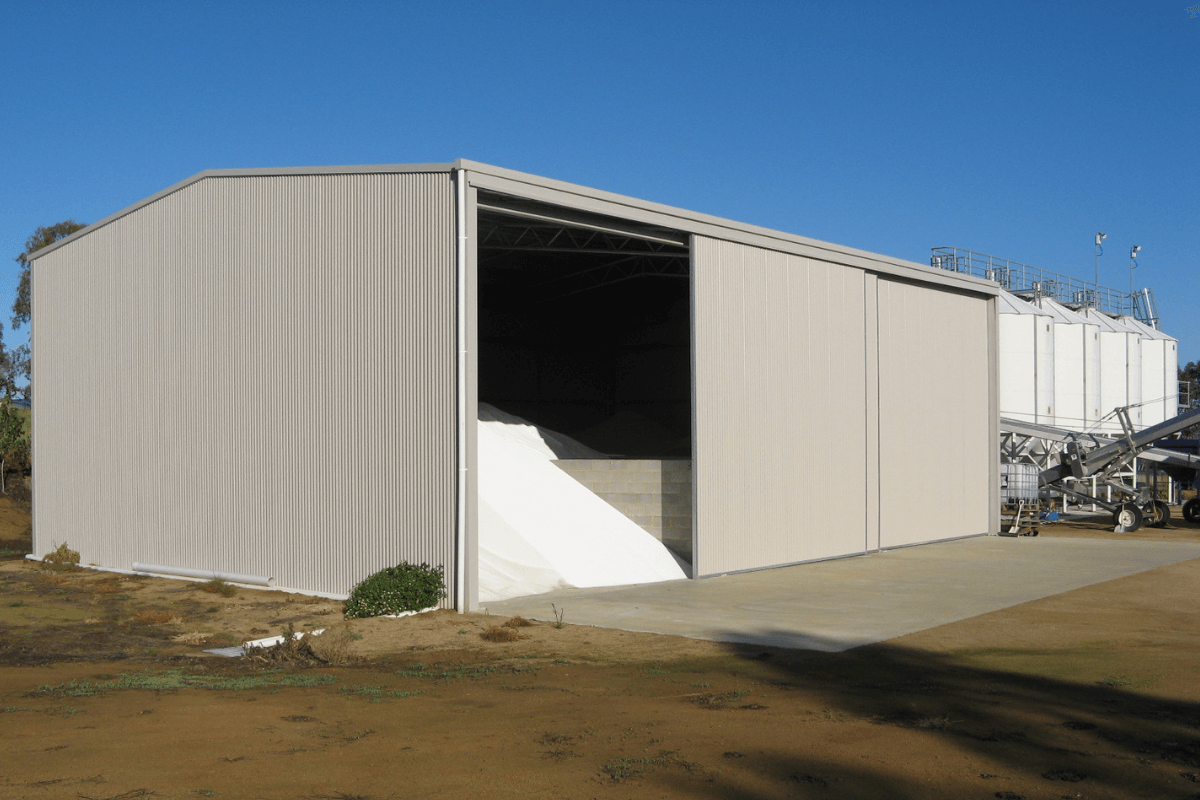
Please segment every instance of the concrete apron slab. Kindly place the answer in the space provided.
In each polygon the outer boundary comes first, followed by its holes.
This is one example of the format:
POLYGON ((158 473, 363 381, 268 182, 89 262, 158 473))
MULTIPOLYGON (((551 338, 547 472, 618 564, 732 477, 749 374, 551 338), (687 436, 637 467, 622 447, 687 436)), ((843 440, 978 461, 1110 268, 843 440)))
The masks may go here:
POLYGON ((698 580, 590 589, 568 589, 481 605, 492 614, 553 621, 551 604, 564 611, 566 623, 758 645, 839 652, 1200 556, 1200 543, 1043 538, 979 537, 904 548, 848 558, 698 580))

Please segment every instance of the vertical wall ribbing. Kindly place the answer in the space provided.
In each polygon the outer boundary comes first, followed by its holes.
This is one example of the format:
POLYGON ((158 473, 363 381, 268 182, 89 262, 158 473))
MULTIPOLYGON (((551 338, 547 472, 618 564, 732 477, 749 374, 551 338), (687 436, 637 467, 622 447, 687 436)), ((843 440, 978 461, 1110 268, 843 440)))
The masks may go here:
POLYGON ((403 560, 445 565, 451 579, 454 551, 454 222, 452 185, 447 173, 208 178, 168 195, 39 259, 35 264, 35 547, 41 552, 64 540, 81 551, 85 562, 128 569, 133 561, 274 576, 280 585, 339 594, 373 570, 403 560))
POLYGON ((695 236, 693 240, 696 521, 695 572, 700 576, 862 552, 867 524, 863 493, 866 480, 866 381, 862 364, 865 350, 865 280, 863 271, 744 245, 695 236))
POLYGON ((880 454, 879 450, 880 432, 879 328, 878 275, 868 273, 865 277, 864 308, 865 335, 864 340, 865 407, 864 421, 866 456, 864 490, 864 504, 866 511, 865 549, 871 552, 880 548, 880 454))
POLYGON ((987 533, 991 529, 992 459, 999 433, 995 428, 991 356, 989 351, 991 310, 986 299, 879 278, 880 449, 880 544, 884 548, 959 536, 987 533))
POLYGON ((696 509, 696 571, 699 576, 857 553, 864 550, 984 533, 991 529, 993 464, 998 439, 993 377, 994 309, 985 298, 884 278, 853 268, 697 236, 693 238, 696 509))

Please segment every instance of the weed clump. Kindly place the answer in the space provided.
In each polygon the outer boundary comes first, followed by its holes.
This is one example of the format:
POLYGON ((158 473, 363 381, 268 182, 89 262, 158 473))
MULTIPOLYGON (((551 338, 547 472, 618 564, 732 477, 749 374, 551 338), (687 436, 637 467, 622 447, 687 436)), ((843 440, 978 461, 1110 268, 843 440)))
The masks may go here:
POLYGON ((249 661, 265 664, 281 664, 304 665, 325 664, 337 666, 353 663, 359 659, 353 653, 351 644, 357 635, 344 626, 304 634, 296 632, 292 624, 288 623, 282 633, 283 642, 267 646, 243 647, 249 661))
POLYGON ((310 653, 322 662, 336 666, 347 664, 356 660, 352 652, 353 633, 347 628, 343 626, 326 630, 322 635, 305 637, 304 641, 310 653))
POLYGON ((515 628, 530 627, 534 625, 534 623, 518 615, 510 619, 502 625, 505 627, 510 628, 515 628))
POLYGON ((644 757, 640 758, 622 757, 613 759, 601 766, 600 770, 606 783, 619 783, 626 780, 639 778, 661 767, 679 766, 690 771, 696 766, 679 758, 674 751, 660 751, 657 757, 644 757))
POLYGON ((439 566, 435 568, 425 563, 414 565, 403 562, 399 565, 376 572, 355 586, 344 606, 344 617, 349 618, 360 618, 422 610, 434 606, 446 595, 443 568, 439 566))
POLYGON ((473 680, 497 674, 527 674, 535 670, 527 666, 507 663, 486 663, 473 665, 463 664, 449 665, 448 669, 439 669, 443 665, 439 662, 428 667, 423 664, 412 664, 405 668, 397 671, 396 675, 408 678, 418 678, 445 681, 469 678, 473 680))
POLYGON ((215 578, 212 580, 201 584, 197 587, 203 591, 214 594, 218 594, 224 597, 234 597, 237 593, 237 588, 230 584, 219 578, 215 578))
POLYGON ((716 710, 730 708, 740 701, 747 693, 744 689, 720 693, 704 693, 693 695, 689 698, 691 702, 705 709, 716 710))
POLYGON ((134 619, 137 623, 154 625, 163 624, 181 624, 184 620, 172 611, 163 609, 144 609, 135 612, 134 619))
POLYGON ((42 560, 43 565, 51 569, 68 569, 79 566, 80 561, 80 552, 69 549, 65 542, 59 546, 53 551, 45 555, 42 560))
POLYGON ((528 635, 524 635, 518 632, 514 627, 491 626, 479 635, 486 641, 499 643, 506 642, 512 642, 530 638, 528 635))
POLYGON ((25 695, 29 697, 85 697, 118 690, 143 690, 160 691, 193 688, 217 690, 241 690, 282 687, 300 687, 307 688, 327 685, 336 681, 333 676, 306 674, 269 674, 231 677, 189 674, 180 669, 159 672, 151 671, 131 673, 122 673, 114 680, 91 682, 84 680, 74 680, 60 685, 43 685, 25 695))

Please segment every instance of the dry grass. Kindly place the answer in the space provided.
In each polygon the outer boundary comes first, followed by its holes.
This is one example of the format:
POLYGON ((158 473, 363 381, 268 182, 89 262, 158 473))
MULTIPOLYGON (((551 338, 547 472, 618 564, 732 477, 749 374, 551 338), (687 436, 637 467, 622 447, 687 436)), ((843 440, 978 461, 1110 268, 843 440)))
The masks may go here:
POLYGON ((513 628, 509 627, 493 626, 488 628, 480 634, 481 638, 487 641, 499 643, 508 642, 513 642, 530 638, 528 635, 523 635, 513 628))
POLYGON ((249 661, 265 664, 294 663, 311 663, 316 660, 311 651, 308 641, 308 637, 300 638, 293 637, 273 646, 247 648, 245 658, 249 661))
POLYGON ((291 623, 283 631, 284 641, 273 646, 246 648, 246 658, 250 661, 266 664, 318 664, 341 665, 352 663, 359 659, 351 651, 355 637, 346 625, 305 634, 295 632, 291 623))
POLYGON ((155 792, 146 788, 140 788, 114 795, 103 797, 95 797, 81 794, 77 795, 84 800, 140 800, 143 798, 149 798, 154 796, 155 792))
POLYGON ((218 578, 216 578, 205 583, 198 584, 198 588, 206 592, 220 595, 227 598, 236 596, 238 588, 218 578))
POLYGON ((144 609, 136 611, 133 619, 137 622, 143 624, 180 624, 185 620, 170 610, 160 609, 144 609))
POLYGON ((353 638, 348 627, 343 625, 325 630, 322 634, 306 636, 302 641, 312 655, 328 664, 336 666, 348 664, 357 660, 352 651, 353 638))
POLYGON ((66 569, 77 568, 80 561, 80 552, 69 549, 64 542, 53 551, 43 556, 42 563, 44 568, 51 569, 66 569))
POLYGON ((194 632, 190 632, 176 635, 172 637, 171 641, 182 644, 195 645, 201 644, 206 642, 212 637, 212 633, 194 632))
POLYGON ((320 616, 329 615, 335 613, 341 614, 342 610, 341 606, 329 605, 323 605, 309 610, 309 613, 320 616))
POLYGON ((89 588, 96 594, 105 595, 117 594, 125 591, 125 587, 120 585, 119 579, 113 578, 108 578, 97 581, 91 584, 89 588))
POLYGON ((518 615, 510 619, 502 625, 508 628, 518 628, 535 626, 534 623, 518 615))

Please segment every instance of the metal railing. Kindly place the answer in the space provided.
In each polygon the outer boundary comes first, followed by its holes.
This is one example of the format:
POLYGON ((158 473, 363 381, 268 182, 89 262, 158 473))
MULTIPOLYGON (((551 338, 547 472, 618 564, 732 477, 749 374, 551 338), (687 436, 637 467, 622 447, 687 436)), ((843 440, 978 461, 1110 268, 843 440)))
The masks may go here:
POLYGON ((1100 311, 1115 315, 1131 315, 1157 329, 1159 320, 1152 290, 1146 288, 1132 293, 1083 281, 1061 274, 1002 258, 954 247, 933 247, 930 262, 933 267, 995 281, 1011 293, 1047 297, 1064 304, 1093 307, 1100 311))
POLYGON ((1200 383, 1184 380, 1178 381, 1178 404, 1181 411, 1187 409, 1200 407, 1200 383))

